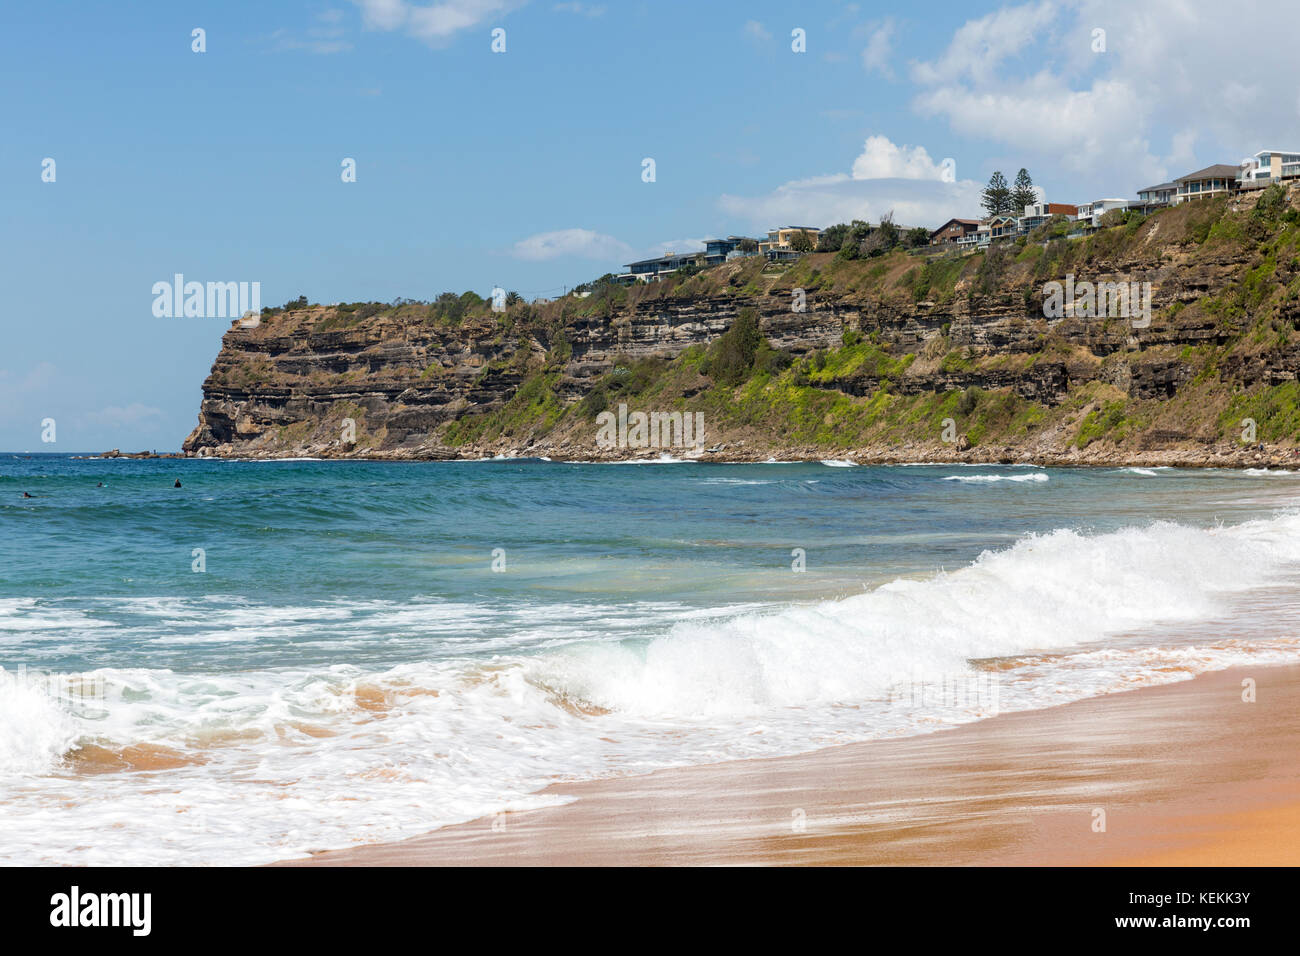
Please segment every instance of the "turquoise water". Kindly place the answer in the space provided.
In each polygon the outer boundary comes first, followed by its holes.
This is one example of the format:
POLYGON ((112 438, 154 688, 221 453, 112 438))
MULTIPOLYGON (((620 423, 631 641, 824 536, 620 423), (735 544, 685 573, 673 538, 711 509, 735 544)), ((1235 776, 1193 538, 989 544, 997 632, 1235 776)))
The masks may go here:
POLYGON ((570 464, 531 460, 431 463, 74 460, 65 456, 0 456, 0 736, 0 861, 96 862, 100 852, 143 862, 255 862, 405 835, 529 802, 546 783, 711 760, 786 753, 1054 703, 1247 661, 1293 660, 1298 476, 1276 472, 932 466, 872 468, 821 464, 570 464), (988 672, 988 660, 1003 660, 1001 700, 946 701, 938 711, 898 704, 897 684, 988 672), (33 688, 32 672, 94 682, 96 707, 78 710, 33 688), (86 837, 109 827, 121 840, 86 837))
MULTIPOLYGON (((1069 527, 1101 532, 1159 517, 1203 525, 1271 514, 1278 479, 1192 471, 1137 472, 992 468, 835 468, 822 465, 580 465, 535 461, 397 464, 360 462, 84 461, 45 456, 0 462, 0 598, 40 598, 43 606, 78 610, 116 628, 142 624, 112 598, 163 598, 204 607, 294 608, 339 602, 410 601, 468 603, 505 612, 522 604, 562 606, 648 600, 708 608, 723 603, 787 601, 850 594, 873 582, 967 565, 984 549, 1005 547, 1027 534, 1069 527), (791 573, 794 548, 805 549, 807 573, 791 573), (950 479, 991 475, 1008 479, 996 485, 950 479), (493 551, 505 549, 505 573, 493 572, 493 551), (194 549, 203 549, 206 572, 193 571, 194 549)), ((217 649, 192 648, 170 666, 237 670, 254 664, 329 663, 329 645, 288 643, 217 649)), ((73 644, 24 648, 49 667, 140 666, 156 659, 157 651, 127 640, 108 640, 89 653, 73 644)), ((365 651, 364 661, 414 660, 427 649, 380 646, 365 651)), ((173 622, 182 633, 202 634, 205 621, 173 622)), ((0 651, 0 665, 21 661, 0 651)))

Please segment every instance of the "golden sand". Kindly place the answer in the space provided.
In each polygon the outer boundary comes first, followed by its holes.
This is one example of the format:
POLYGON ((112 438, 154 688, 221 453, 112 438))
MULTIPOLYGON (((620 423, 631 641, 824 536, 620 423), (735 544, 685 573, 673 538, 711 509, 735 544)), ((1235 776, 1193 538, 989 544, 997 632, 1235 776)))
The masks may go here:
POLYGON ((570 804, 448 827, 401 843, 322 853, 305 862, 320 865, 909 864, 1296 865, 1300 855, 1300 666, 1240 669, 1031 712, 1009 714, 933 734, 843 746, 794 757, 729 762, 618 779, 552 786, 547 792, 577 798, 570 804), (1241 699, 1245 676, 1257 681, 1255 702, 1241 699))

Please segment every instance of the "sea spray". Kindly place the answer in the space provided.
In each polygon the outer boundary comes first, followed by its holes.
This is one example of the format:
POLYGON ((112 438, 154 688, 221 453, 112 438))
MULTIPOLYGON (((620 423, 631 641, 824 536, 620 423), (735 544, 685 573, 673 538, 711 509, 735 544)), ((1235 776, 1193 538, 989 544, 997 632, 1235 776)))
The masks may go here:
POLYGON ((0 669, 0 776, 48 773, 76 741, 79 732, 74 717, 59 706, 59 701, 40 684, 10 670, 0 669))
POLYGON ((696 717, 736 713, 757 714, 769 708, 847 703, 885 694, 899 681, 939 679, 968 671, 972 660, 1089 643, 1156 623, 1195 620, 1221 611, 1227 593, 1265 584, 1283 563, 1300 560, 1300 517, 1294 515, 1210 531, 1165 522, 1091 537, 1071 530, 1028 536, 1005 551, 986 551, 970 567, 920 580, 897 580, 855 597, 706 624, 683 623, 645 645, 597 644, 538 659, 529 665, 532 679, 565 695, 604 709, 648 716, 696 717))

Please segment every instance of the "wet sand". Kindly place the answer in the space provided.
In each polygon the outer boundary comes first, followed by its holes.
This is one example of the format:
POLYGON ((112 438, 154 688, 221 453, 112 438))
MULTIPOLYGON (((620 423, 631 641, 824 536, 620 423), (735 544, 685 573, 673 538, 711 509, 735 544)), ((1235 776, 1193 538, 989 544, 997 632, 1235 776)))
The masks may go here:
POLYGON ((1005 715, 933 734, 842 746, 793 757, 738 761, 600 781, 556 784, 545 792, 578 798, 570 804, 447 827, 400 843, 325 852, 289 865, 983 865, 1300 865, 1300 666, 1235 669, 1042 710, 1005 715), (1244 702, 1242 680, 1254 678, 1256 702, 1244 702))

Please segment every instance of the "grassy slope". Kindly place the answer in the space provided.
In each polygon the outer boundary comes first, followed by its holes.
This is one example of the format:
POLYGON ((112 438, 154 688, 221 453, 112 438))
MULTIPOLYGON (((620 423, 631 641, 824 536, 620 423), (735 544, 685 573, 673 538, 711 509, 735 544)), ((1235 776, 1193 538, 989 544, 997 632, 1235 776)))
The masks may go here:
MULTIPOLYGON (((1300 435, 1300 388, 1294 380, 1240 389, 1220 369, 1251 360, 1272 368, 1280 351, 1300 346, 1295 322, 1300 309, 1300 214, 1284 203, 1259 211, 1252 196, 1235 212, 1225 200, 1197 201, 1077 240, 1039 234, 1035 241, 960 257, 895 251, 879 258, 850 261, 831 254, 811 255, 789 266, 746 260, 632 289, 597 285, 591 297, 537 305, 517 304, 498 316, 475 294, 396 306, 361 303, 312 310, 312 333, 347 332, 373 319, 425 325, 431 334, 462 334, 499 355, 484 370, 508 369, 522 376, 522 385, 506 405, 490 413, 468 414, 444 426, 439 438, 452 448, 507 448, 534 442, 559 447, 566 442, 591 446, 597 413, 622 401, 634 409, 704 411, 711 440, 831 452, 916 446, 937 447, 946 419, 971 447, 1148 449, 1162 438, 1240 443, 1243 419, 1254 419, 1259 442, 1293 444, 1300 435), (955 344, 946 322, 917 349, 904 351, 865 318, 836 348, 801 356, 783 355, 762 342, 737 375, 716 375, 716 341, 674 357, 622 361, 580 402, 565 403, 561 386, 569 353, 565 329, 576 319, 598 317, 616 322, 633 309, 652 309, 660 302, 711 298, 785 304, 799 287, 815 302, 862 308, 863 316, 1007 314, 1032 338, 1032 351, 985 350, 955 344), (1148 338, 1118 357, 1131 366, 1174 360, 1189 372, 1172 398, 1139 400, 1102 380, 1104 360, 1083 343, 1077 319, 1051 329, 1040 316, 1042 283, 1065 276, 1136 275, 1154 271, 1158 291, 1188 275, 1204 275, 1212 294, 1189 293, 1158 309, 1151 333, 1173 324, 1213 327, 1223 344, 1169 345, 1148 338), (1039 363, 1069 366, 1072 385, 1064 401, 1048 407, 1007 389, 915 390, 915 383, 937 374, 1031 373, 1039 363)), ((253 361, 222 372, 230 384, 253 384, 269 373, 253 361)), ((313 385, 344 384, 359 375, 355 370, 337 376, 313 371, 313 385)), ((433 364, 420 375, 426 381, 445 372, 433 364)), ((365 430, 363 409, 340 412, 354 415, 365 430)), ((383 440, 367 434, 357 447, 383 440)))
POLYGON ((1247 262, 1218 294, 1169 307, 1153 324, 1207 316, 1230 337, 1225 344, 1175 347, 1156 344, 1126 353, 1130 362, 1173 356, 1193 370, 1190 379, 1169 399, 1142 401, 1097 380, 1075 383, 1064 403, 1051 407, 1027 400, 1007 389, 899 394, 895 385, 915 361, 943 371, 987 371, 1067 360, 1077 369, 1099 368, 1101 359, 1043 328, 1037 353, 990 353, 952 346, 946 334, 934 337, 919 354, 897 352, 874 336, 849 335, 839 348, 801 358, 783 369, 758 357, 739 384, 725 384, 706 374, 707 350, 697 347, 671 360, 630 361, 605 377, 585 401, 565 408, 555 396, 556 370, 536 373, 507 407, 473 422, 455 422, 445 437, 454 445, 477 439, 529 439, 589 436, 597 412, 620 401, 639 409, 704 411, 712 436, 748 436, 784 447, 813 446, 830 451, 935 442, 947 418, 970 445, 1020 445, 1048 435, 1058 448, 1085 448, 1096 442, 1133 450, 1161 435, 1240 442, 1243 418, 1256 421, 1258 441, 1293 444, 1300 435, 1300 388, 1294 380, 1239 392, 1217 372, 1228 357, 1264 356, 1300 341, 1293 320, 1281 318, 1283 307, 1300 295, 1300 226, 1295 212, 1266 216, 1247 209, 1231 213, 1225 200, 1188 204, 1080 239, 1013 245, 963 258, 928 259, 898 251, 875 260, 846 261, 830 255, 809 256, 784 272, 753 262, 617 294, 615 301, 585 303, 583 309, 616 311, 632 302, 733 293, 785 297, 796 286, 818 295, 899 308, 946 308, 965 297, 969 305, 1025 303, 1031 317, 1032 297, 1046 280, 1072 272, 1084 275, 1113 264, 1136 263, 1149 267, 1247 256, 1247 262), (857 373, 881 377, 881 388, 856 398, 834 387, 857 373))

